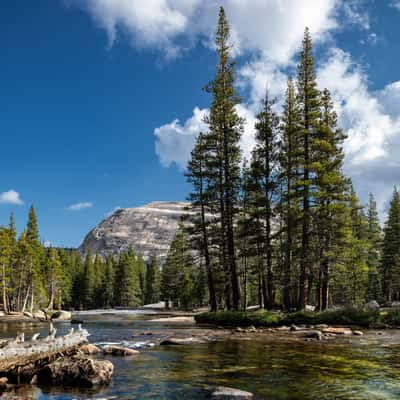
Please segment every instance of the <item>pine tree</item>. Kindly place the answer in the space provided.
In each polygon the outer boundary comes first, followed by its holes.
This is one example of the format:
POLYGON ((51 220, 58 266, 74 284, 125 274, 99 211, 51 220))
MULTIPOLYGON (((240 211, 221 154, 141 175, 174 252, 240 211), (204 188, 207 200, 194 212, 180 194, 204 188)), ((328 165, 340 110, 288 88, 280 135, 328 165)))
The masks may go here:
POLYGON ((217 311, 217 305, 214 273, 212 269, 212 262, 209 248, 210 244, 209 234, 210 224, 210 217, 206 218, 206 214, 209 209, 207 206, 210 198, 210 194, 207 189, 207 185, 206 166, 205 162, 207 153, 206 141, 203 133, 200 133, 197 139, 196 144, 191 154, 191 158, 188 164, 186 176, 188 181, 193 186, 193 190, 188 198, 191 204, 191 209, 194 215, 191 219, 192 225, 190 229, 190 234, 195 243, 196 248, 199 249, 204 261, 207 276, 210 310, 217 311))
POLYGON ((94 287, 95 281, 95 276, 93 260, 93 256, 90 251, 86 255, 83 267, 82 276, 82 302, 81 306, 86 309, 90 309, 94 306, 95 286, 94 287))
POLYGON ((141 305, 141 295, 139 279, 136 266, 136 258, 131 247, 126 253, 122 253, 117 264, 115 274, 115 285, 114 290, 115 300, 114 298, 115 305, 125 307, 136 307, 141 305))
POLYGON ((314 206, 313 224, 317 233, 317 259, 319 263, 318 276, 318 285, 317 302, 320 310, 325 310, 328 306, 331 275, 331 269, 336 260, 336 248, 342 248, 345 242, 347 218, 347 203, 348 181, 342 172, 344 155, 342 147, 345 136, 342 130, 337 128, 337 116, 333 109, 333 105, 329 91, 325 88, 321 97, 321 117, 319 130, 315 135, 312 145, 313 161, 312 166, 315 176, 315 186, 313 202, 314 206))
POLYGON ((396 301, 400 300, 400 278, 399 274, 400 244, 400 194, 395 186, 390 204, 388 216, 384 228, 384 236, 382 250, 382 266, 383 292, 385 300, 389 302, 396 300, 396 301))
POLYGON ((235 250, 234 221, 237 211, 237 205, 240 186, 240 162, 241 156, 239 142, 243 128, 243 121, 237 114, 235 107, 239 100, 234 87, 234 64, 230 58, 230 46, 229 41, 230 31, 223 7, 220 8, 219 18, 216 39, 216 44, 219 60, 216 77, 209 85, 207 89, 214 96, 209 116, 204 120, 209 126, 209 131, 205 136, 208 150, 206 162, 207 168, 207 175, 211 191, 215 190, 216 197, 212 211, 219 216, 219 233, 220 261, 226 276, 225 302, 228 308, 238 309, 240 305, 240 293, 235 250))
POLYGON ((42 268, 43 258, 44 253, 39 236, 38 223, 35 210, 33 206, 31 206, 29 213, 28 221, 25 233, 25 240, 27 248, 25 254, 27 258, 28 270, 28 284, 25 295, 25 298, 22 310, 24 311, 28 303, 29 295, 30 297, 30 305, 29 303, 31 314, 32 312, 36 301, 38 303, 44 303, 45 299, 45 292, 43 279, 44 275, 42 268))
POLYGON ((46 254, 45 267, 45 271, 46 281, 48 285, 49 301, 47 307, 48 310, 53 310, 55 302, 57 302, 59 310, 62 305, 62 287, 65 280, 64 272, 62 268, 62 264, 57 250, 52 247, 48 247, 46 254))
POLYGON ((111 308, 114 303, 114 285, 115 285, 114 281, 115 277, 114 266, 114 261, 112 257, 107 257, 105 262, 105 266, 103 278, 101 286, 101 306, 105 308, 111 308))
POLYGON ((11 240, 10 230, 5 227, 0 227, 0 262, 2 282, 2 288, 3 308, 6 313, 9 311, 8 301, 9 283, 11 270, 11 266, 13 251, 12 247, 11 240))
POLYGON ((156 256, 153 255, 150 259, 149 263, 147 264, 145 276, 145 304, 154 304, 159 301, 160 291, 160 268, 156 256))
POLYGON ((274 200, 277 196, 278 182, 277 184, 278 144, 278 140, 279 118, 272 108, 276 100, 270 100, 267 92, 265 97, 262 111, 257 115, 256 130, 256 145, 254 151, 254 161, 259 169, 258 173, 259 179, 259 194, 252 197, 255 199, 254 209, 258 214, 255 219, 261 220, 263 225, 261 242, 263 246, 262 253, 263 260, 262 264, 266 266, 266 273, 262 271, 263 279, 266 274, 266 283, 263 284, 264 290, 263 294, 265 307, 271 309, 274 305, 275 294, 273 268, 273 223, 275 212, 274 200))
POLYGON ((161 279, 161 297, 166 303, 167 308, 171 303, 173 307, 180 307, 186 309, 193 307, 196 302, 193 296, 194 282, 193 275, 193 259, 189 250, 188 241, 183 224, 180 223, 175 237, 172 243, 162 270, 161 279))
POLYGON ((382 285, 380 273, 380 261, 382 249, 382 232, 379 219, 376 202, 372 194, 370 192, 367 214, 367 234, 369 245, 369 249, 367 258, 368 274, 368 284, 366 301, 377 300, 375 301, 382 302, 382 285))
POLYGON ((298 257, 298 236, 300 207, 299 174, 299 168, 301 151, 300 140, 301 139, 300 130, 301 122, 300 111, 294 85, 292 79, 288 79, 285 101, 283 113, 282 140, 280 163, 280 169, 281 173, 280 180, 283 187, 280 202, 282 222, 283 249, 284 253, 283 260, 283 305, 286 310, 290 310, 296 305, 298 296, 293 290, 295 286, 294 282, 296 262, 298 257))
POLYGON ((311 248, 311 230, 312 218, 311 203, 313 195, 313 175, 312 165, 313 159, 312 146, 315 135, 319 127, 320 109, 319 92, 317 87, 312 50, 312 41, 310 33, 307 27, 304 36, 300 63, 298 67, 298 102, 300 110, 301 120, 301 152, 300 169, 302 176, 299 184, 302 195, 301 222, 302 228, 300 262, 300 279, 299 283, 300 289, 298 305, 299 308, 304 308, 308 301, 308 297, 310 292, 309 280, 310 276, 310 267, 313 262, 311 248))

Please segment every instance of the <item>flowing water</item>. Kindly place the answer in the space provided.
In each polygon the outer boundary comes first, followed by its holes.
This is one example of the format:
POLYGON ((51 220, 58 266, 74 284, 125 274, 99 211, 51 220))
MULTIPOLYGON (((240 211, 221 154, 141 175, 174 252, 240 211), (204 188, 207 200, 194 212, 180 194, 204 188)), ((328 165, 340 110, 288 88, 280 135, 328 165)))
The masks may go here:
MULTIPOLYGON (((110 357, 115 367, 113 382, 110 386, 96 391, 81 390, 74 388, 24 387, 20 389, 39 399, 187 399, 204 399, 206 385, 221 385, 251 391, 257 399, 274 399, 363 400, 400 399, 400 331, 390 330, 381 332, 369 331, 364 336, 347 338, 328 342, 306 342, 302 340, 290 341, 280 338, 275 340, 271 334, 267 341, 260 336, 237 339, 235 334, 229 339, 203 344, 180 346, 150 346, 172 332, 189 334, 198 328, 191 326, 175 326, 146 321, 145 316, 131 313, 121 315, 111 314, 84 315, 85 327, 91 333, 90 342, 100 344, 117 343, 132 347, 141 347, 140 355, 126 358, 110 357), (151 331, 152 335, 145 334, 151 331)), ((0 337, 10 337, 18 331, 25 331, 27 336, 35 332, 47 332, 47 324, 19 323, 2 323, 0 327, 0 337)), ((58 323, 58 333, 66 332, 70 327, 70 323, 58 323)))

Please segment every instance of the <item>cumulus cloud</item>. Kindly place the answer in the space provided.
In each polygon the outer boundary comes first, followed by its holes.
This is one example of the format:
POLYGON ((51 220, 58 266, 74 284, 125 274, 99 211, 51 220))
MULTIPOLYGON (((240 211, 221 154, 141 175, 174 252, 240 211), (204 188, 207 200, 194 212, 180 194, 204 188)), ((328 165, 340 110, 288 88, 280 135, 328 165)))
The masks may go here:
POLYGON ((264 51, 274 60, 281 63, 288 62, 298 47, 305 25, 309 26, 316 39, 323 37, 328 31, 338 26, 335 17, 340 0, 327 0, 316 2, 312 0, 243 0, 222 0, 220 2, 195 0, 128 0, 66 0, 68 4, 78 6, 87 12, 99 27, 106 30, 110 47, 114 44, 120 34, 127 35, 133 45, 140 48, 161 48, 168 57, 177 56, 181 50, 200 40, 206 43, 212 43, 211 37, 214 32, 217 13, 220 5, 224 6, 231 24, 236 52, 253 51, 264 51))
POLYGON ((193 111, 193 115, 182 125, 178 119, 177 119, 154 130, 156 138, 155 150, 162 165, 167 167, 175 163, 181 168, 185 168, 187 161, 190 157, 190 153, 194 146, 197 135, 202 131, 206 131, 207 127, 203 120, 208 111, 207 109, 199 109, 197 106, 193 111))
POLYGON ((89 202, 81 202, 79 203, 73 204, 67 207, 66 206, 66 210, 71 211, 79 211, 93 207, 93 203, 89 202))
POLYGON ((381 213, 386 210, 387 201, 393 189, 393 185, 400 182, 400 166, 398 160, 398 154, 400 154, 400 82, 391 83, 381 90, 376 92, 369 92, 367 85, 367 75, 360 66, 353 63, 349 54, 339 49, 333 49, 328 58, 321 66, 318 71, 318 79, 321 87, 328 87, 332 92, 341 125, 347 132, 348 138, 345 143, 345 169, 352 177, 361 198, 366 199, 369 192, 375 193, 381 213))
POLYGON ((0 193, 0 204, 8 204, 19 205, 23 205, 24 203, 21 198, 19 193, 14 190, 11 190, 0 193))

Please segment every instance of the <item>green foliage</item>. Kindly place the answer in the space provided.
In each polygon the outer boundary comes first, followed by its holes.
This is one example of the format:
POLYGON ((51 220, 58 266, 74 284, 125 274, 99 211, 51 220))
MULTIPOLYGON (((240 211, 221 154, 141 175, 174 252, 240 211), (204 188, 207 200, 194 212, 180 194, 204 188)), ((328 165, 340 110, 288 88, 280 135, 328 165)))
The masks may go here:
POLYGON ((172 243, 162 270, 161 279, 161 298, 169 305, 185 309, 190 309, 196 304, 196 300, 194 296, 195 292, 195 277, 193 259, 189 250, 187 238, 183 224, 180 222, 175 238, 172 243))
POLYGON ((160 296, 160 268, 156 257, 152 256, 149 263, 146 267, 145 274, 145 291, 144 304, 154 304, 159 302, 160 296))
MULTIPOLYGON (((316 325, 320 324, 352 326, 368 327, 376 323, 381 322, 381 317, 378 311, 369 311, 353 308, 339 309, 341 310, 319 312, 301 311, 293 313, 285 313, 265 311, 247 312, 242 312, 226 311, 202 313, 195 316, 196 322, 200 324, 209 324, 222 326, 237 327, 235 326, 247 327, 252 325, 258 327, 267 327, 299 325, 316 325)), ((392 312, 390 317, 386 317, 387 321, 395 321, 396 316, 400 319, 400 311, 392 312)))

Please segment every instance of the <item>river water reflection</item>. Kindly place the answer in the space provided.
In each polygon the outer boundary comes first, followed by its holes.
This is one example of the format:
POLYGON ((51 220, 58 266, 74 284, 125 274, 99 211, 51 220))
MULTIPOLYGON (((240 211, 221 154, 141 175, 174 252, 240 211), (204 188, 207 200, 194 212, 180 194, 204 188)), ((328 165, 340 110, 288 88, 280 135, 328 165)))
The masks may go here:
MULTIPOLYGON (((277 340, 257 338, 251 340, 230 338, 212 343, 183 346, 165 346, 143 347, 140 355, 129 358, 110 358, 116 368, 112 385, 97 391, 88 391, 71 388, 23 388, 33 393, 33 398, 65 400, 76 399, 204 399, 206 385, 223 385, 250 391, 255 394, 255 399, 294 400, 316 399, 321 400, 363 400, 400 399, 400 331, 388 330, 383 332, 371 331, 360 337, 347 338, 329 343, 277 340)), ((177 330, 183 333, 198 328, 189 326, 176 327, 158 323, 150 323, 141 315, 126 314, 121 316, 111 314, 103 315, 99 314, 92 316, 85 315, 85 327, 91 334, 90 340, 94 343, 122 343, 129 346, 148 346, 169 334, 170 330, 177 330)), ((35 332, 48 332, 47 324, 15 323, 2 323, 0 327, 0 336, 9 337, 20 331, 24 331, 28 337, 35 332)), ((69 331, 70 323, 61 323, 57 325, 59 334, 69 331)))

